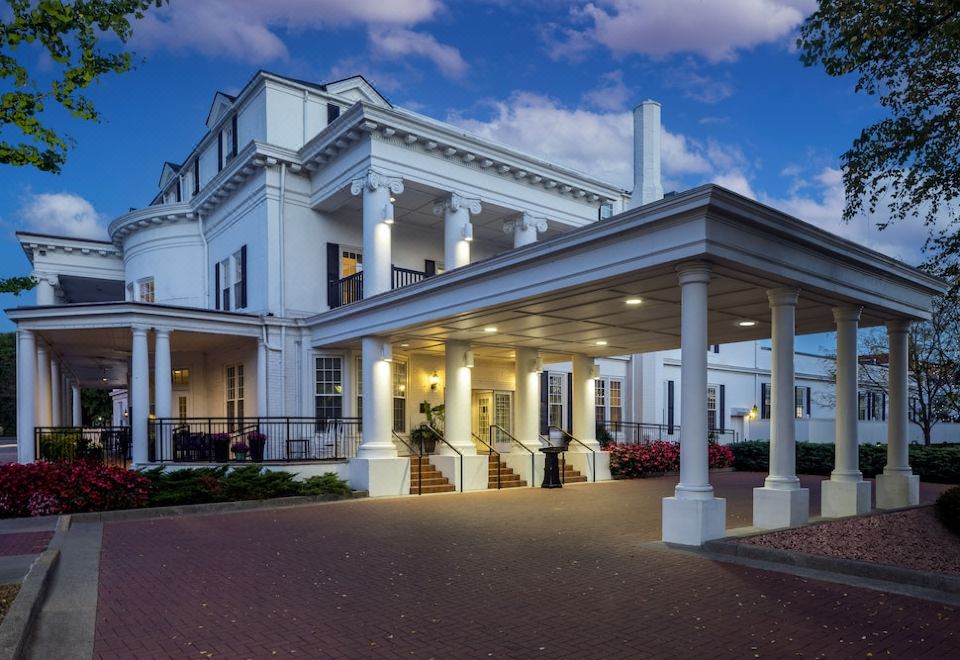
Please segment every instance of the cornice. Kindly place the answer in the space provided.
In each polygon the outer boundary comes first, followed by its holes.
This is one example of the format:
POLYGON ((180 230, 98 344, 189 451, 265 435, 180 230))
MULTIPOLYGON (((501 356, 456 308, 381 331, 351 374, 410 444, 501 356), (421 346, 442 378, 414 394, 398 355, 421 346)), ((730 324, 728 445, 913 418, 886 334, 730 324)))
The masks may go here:
POLYGON ((26 232, 17 232, 16 236, 28 258, 33 263, 33 251, 39 249, 67 254, 76 253, 87 255, 98 255, 102 257, 122 257, 122 251, 115 245, 109 242, 68 237, 51 236, 26 232))

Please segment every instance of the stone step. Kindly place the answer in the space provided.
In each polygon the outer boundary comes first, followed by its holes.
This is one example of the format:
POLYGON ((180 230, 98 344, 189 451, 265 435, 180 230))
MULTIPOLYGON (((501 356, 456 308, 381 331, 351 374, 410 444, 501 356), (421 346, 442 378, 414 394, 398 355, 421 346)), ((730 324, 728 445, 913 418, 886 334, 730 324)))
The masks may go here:
POLYGON ((456 487, 452 484, 446 483, 448 484, 428 486, 423 485, 422 490, 413 485, 411 487, 410 494, 414 495, 419 494, 427 494, 447 492, 454 492, 456 487))

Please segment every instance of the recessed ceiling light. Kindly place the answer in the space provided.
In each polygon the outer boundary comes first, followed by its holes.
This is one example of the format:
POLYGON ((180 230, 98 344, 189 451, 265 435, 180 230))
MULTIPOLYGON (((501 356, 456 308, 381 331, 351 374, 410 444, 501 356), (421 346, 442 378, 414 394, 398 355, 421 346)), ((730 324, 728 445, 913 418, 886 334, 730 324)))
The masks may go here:
POLYGON ((641 298, 637 297, 632 297, 634 298, 629 298, 625 300, 625 304, 630 305, 638 305, 642 303, 643 301, 641 298))
POLYGON ((485 333, 496 333, 499 329, 495 326, 488 326, 483 329, 485 333))
POLYGON ((401 343, 400 346, 405 348, 410 346, 410 344, 408 343, 401 343))
POLYGON ((751 320, 741 320, 737 322, 738 326, 746 328, 753 327, 757 325, 757 321, 751 320))
POLYGON ((599 340, 595 341, 595 344, 599 346, 604 346, 608 344, 609 343, 605 340, 599 340))

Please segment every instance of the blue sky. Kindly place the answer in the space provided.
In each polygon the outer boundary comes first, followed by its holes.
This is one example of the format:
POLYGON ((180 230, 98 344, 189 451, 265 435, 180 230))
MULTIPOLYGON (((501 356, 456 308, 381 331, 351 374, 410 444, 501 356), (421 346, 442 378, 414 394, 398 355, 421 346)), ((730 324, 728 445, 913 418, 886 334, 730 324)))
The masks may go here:
MULTIPOLYGON (((132 44, 139 62, 134 72, 105 79, 90 91, 104 119, 98 125, 55 116, 53 126, 77 140, 62 174, 55 176, 23 168, 0 168, 0 277, 27 273, 30 267, 13 236, 20 229, 106 238, 105 227, 113 217, 152 199, 164 160, 180 162, 204 132, 203 122, 215 90, 238 91, 258 68, 320 82, 363 73, 390 101, 631 188, 630 108, 649 97, 663 103, 664 190, 678 190, 713 181, 909 262, 919 262, 924 231, 908 224, 878 232, 879 214, 842 225, 843 190, 838 169, 839 157, 863 127, 882 115, 875 99, 853 93, 853 79, 831 79, 819 69, 801 66, 794 46, 798 24, 814 7, 812 0, 595 0, 589 3, 548 0, 270 0, 174 0, 136 25, 132 44)), ((36 53, 26 53, 32 69, 44 72, 50 64, 36 53)), ((16 306, 16 298, 0 296, 2 307, 16 306)), ((802 349, 815 349, 821 340, 801 342, 802 349)), ((0 330, 13 328, 4 318, 0 330)))

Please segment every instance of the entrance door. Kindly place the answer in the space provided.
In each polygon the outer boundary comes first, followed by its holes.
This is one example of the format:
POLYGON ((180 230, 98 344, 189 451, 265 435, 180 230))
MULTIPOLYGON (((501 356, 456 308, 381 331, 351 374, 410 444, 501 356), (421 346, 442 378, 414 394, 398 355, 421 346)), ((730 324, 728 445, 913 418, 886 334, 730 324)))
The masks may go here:
MULTIPOLYGON (((486 443, 489 442, 489 429, 493 421, 493 392, 486 390, 474 390, 472 398, 472 432, 486 443)), ((486 449, 484 444, 479 446, 486 449)))

